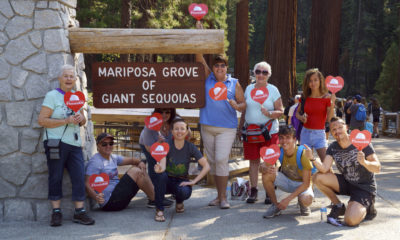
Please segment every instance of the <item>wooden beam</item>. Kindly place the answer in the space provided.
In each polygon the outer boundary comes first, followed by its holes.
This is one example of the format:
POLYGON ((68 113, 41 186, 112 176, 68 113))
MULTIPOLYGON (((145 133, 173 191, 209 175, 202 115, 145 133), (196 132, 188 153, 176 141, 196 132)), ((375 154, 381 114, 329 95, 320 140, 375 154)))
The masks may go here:
POLYGON ((77 53, 117 53, 126 54, 130 53, 141 54, 197 54, 195 53, 209 54, 224 53, 224 30, 210 29, 205 30, 191 29, 118 29, 96 28, 69 28, 69 38, 71 51, 77 53))

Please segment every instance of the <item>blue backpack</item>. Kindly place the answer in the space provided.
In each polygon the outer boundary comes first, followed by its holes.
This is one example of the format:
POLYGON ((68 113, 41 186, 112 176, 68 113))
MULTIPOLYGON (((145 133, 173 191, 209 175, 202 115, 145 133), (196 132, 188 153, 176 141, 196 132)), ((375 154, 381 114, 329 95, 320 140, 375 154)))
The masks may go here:
POLYGON ((366 111, 366 109, 364 105, 363 104, 359 104, 357 111, 355 115, 355 119, 358 121, 365 121, 367 116, 366 111))
MULTIPOLYGON (((303 167, 301 161, 301 157, 303 153, 304 148, 305 149, 304 145, 299 145, 297 151, 296 156, 296 160, 298 168, 301 170, 303 170, 303 167)), ((281 148, 279 160, 282 165, 283 159, 283 154, 284 156, 283 149, 281 148)), ((311 174, 313 174, 317 172, 317 170, 314 165, 313 168, 311 170, 311 174)))

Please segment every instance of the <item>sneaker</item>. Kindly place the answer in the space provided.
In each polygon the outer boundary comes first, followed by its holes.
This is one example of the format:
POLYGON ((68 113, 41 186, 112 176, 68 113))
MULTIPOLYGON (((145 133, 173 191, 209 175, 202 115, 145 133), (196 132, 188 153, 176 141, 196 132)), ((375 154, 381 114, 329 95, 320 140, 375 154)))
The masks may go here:
POLYGON ((310 207, 303 206, 301 202, 299 200, 298 203, 300 207, 300 215, 303 216, 309 216, 311 214, 311 210, 310 207))
POLYGON ((265 218, 274 218, 272 217, 277 216, 281 214, 281 210, 274 204, 272 204, 267 210, 265 214, 262 216, 265 218))
POLYGON ((54 227, 59 226, 63 225, 62 224, 62 213, 60 212, 53 212, 51 216, 50 226, 54 227))
POLYGON ((78 213, 75 213, 73 217, 73 222, 78 223, 85 225, 93 225, 95 222, 96 221, 89 216, 88 216, 86 211, 84 210, 78 213))
POLYGON ((342 203, 341 202, 342 206, 340 207, 336 205, 336 204, 332 206, 332 208, 330 212, 327 217, 332 217, 330 218, 338 219, 340 215, 341 216, 344 216, 346 209, 345 205, 342 203))
POLYGON ((257 188, 253 187, 254 188, 251 188, 250 196, 247 198, 246 202, 249 203, 255 203, 258 199, 257 200, 258 195, 258 191, 257 188))
POLYGON ((265 204, 267 205, 272 204, 271 200, 267 194, 266 193, 266 197, 264 203, 265 204))
POLYGON ((372 203, 369 207, 367 211, 367 213, 365 219, 366 220, 370 220, 374 219, 377 215, 377 211, 374 206, 375 202, 375 199, 373 199, 372 203))
MULTIPOLYGON (((166 199, 165 200, 164 198, 163 203, 164 208, 169 208, 173 205, 173 201, 166 199)), ((149 199, 147 205, 148 208, 156 208, 156 206, 155 201, 153 201, 149 199)))

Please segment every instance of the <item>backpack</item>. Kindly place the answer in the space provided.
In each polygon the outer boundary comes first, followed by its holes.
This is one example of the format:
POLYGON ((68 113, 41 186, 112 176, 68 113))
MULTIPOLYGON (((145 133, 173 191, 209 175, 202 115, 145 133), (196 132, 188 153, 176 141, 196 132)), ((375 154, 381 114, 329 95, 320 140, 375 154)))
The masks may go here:
POLYGON ((231 199, 234 200, 239 200, 239 199, 243 201, 250 195, 250 190, 249 181, 246 181, 242 182, 239 186, 239 181, 233 181, 231 185, 231 199))
POLYGON ((364 105, 363 104, 359 104, 357 111, 355 115, 355 119, 358 121, 365 121, 367 116, 366 111, 366 109, 364 105))
MULTIPOLYGON (((298 105, 297 105, 294 111, 294 113, 291 119, 291 123, 292 125, 296 130, 296 140, 297 138, 300 142, 300 137, 301 131, 303 127, 303 123, 296 117, 296 113, 298 108, 300 104, 298 105)), ((304 109, 305 99, 301 98, 301 108, 300 113, 301 115, 304 114, 304 109)))
MULTIPOLYGON (((305 149, 304 145, 299 145, 296 154, 296 161, 297 165, 300 170, 303 170, 303 167, 301 161, 302 153, 303 155, 303 150, 305 149)), ((282 147, 281 150, 279 160, 282 165, 283 159, 283 155, 284 155, 282 147)), ((317 170, 314 165, 313 168, 311 170, 311 174, 313 174, 317 172, 317 170)))

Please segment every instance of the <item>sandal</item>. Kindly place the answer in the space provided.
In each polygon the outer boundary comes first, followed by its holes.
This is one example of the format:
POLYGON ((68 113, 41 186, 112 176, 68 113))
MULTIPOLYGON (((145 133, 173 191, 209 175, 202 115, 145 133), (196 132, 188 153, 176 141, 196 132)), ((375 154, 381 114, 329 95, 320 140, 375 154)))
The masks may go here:
POLYGON ((161 210, 156 209, 155 220, 155 221, 160 222, 165 222, 165 219, 163 211, 161 210))
POLYGON ((220 202, 219 198, 217 198, 213 200, 208 203, 208 206, 217 206, 221 203, 220 202))
POLYGON ((222 200, 220 204, 220 208, 223 209, 229 209, 230 207, 230 205, 227 200, 222 200))
POLYGON ((175 207, 176 213, 183 213, 185 211, 184 206, 184 204, 182 203, 176 203, 176 209, 175 207))

